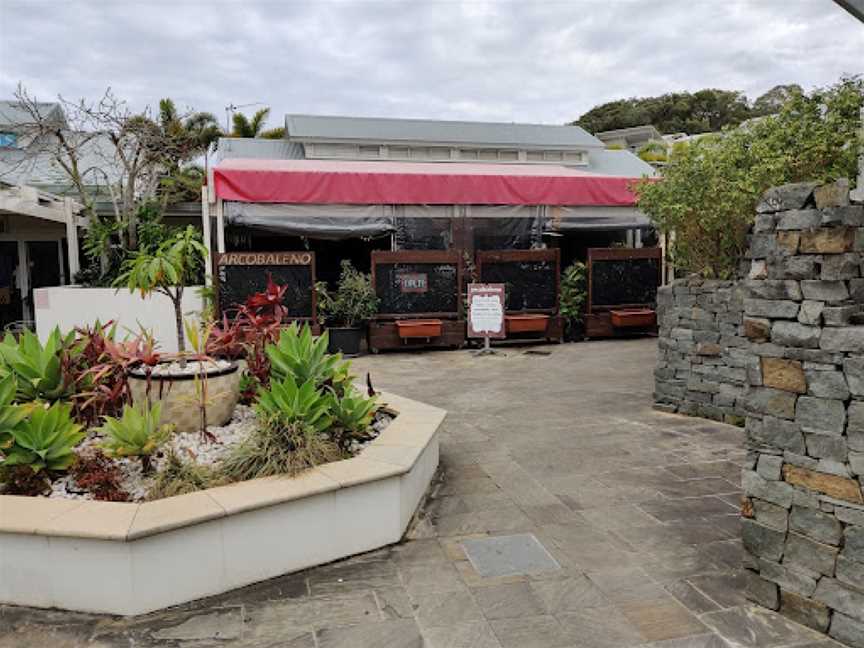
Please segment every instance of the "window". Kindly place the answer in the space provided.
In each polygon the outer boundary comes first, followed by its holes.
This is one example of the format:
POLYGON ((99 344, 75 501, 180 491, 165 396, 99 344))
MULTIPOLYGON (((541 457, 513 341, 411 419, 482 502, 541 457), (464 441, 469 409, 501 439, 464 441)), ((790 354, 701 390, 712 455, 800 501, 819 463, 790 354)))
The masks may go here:
POLYGON ((0 148, 17 148, 17 134, 9 132, 0 132, 0 148))
POLYGON ((409 156, 409 148, 402 146, 389 146, 389 157, 396 159, 407 159, 409 156))
POLYGON ((543 151, 527 151, 526 158, 528 161, 537 162, 543 161, 543 151))
POLYGON ((380 146, 364 145, 359 146, 359 153, 361 157, 380 157, 380 146))
POLYGON ((545 151, 544 156, 545 160, 550 161, 561 161, 563 157, 562 151, 545 151))
POLYGON ((519 160, 518 151, 514 150, 500 150, 498 153, 499 160, 504 161, 516 161, 519 160))
POLYGON ((460 149, 459 154, 459 159, 472 160, 477 160, 477 151, 472 149, 460 149))

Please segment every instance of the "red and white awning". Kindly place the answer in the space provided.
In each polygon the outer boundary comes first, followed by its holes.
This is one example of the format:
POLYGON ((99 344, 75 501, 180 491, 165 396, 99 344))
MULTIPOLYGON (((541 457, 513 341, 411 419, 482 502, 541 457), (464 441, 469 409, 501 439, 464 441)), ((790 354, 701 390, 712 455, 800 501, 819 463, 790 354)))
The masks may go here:
POLYGON ((600 175, 576 168, 554 165, 395 162, 386 161, 275 160, 269 159, 226 159, 214 168, 215 196, 226 201, 254 203, 376 205, 560 205, 583 206, 633 206, 636 200, 630 186, 637 178, 600 175))

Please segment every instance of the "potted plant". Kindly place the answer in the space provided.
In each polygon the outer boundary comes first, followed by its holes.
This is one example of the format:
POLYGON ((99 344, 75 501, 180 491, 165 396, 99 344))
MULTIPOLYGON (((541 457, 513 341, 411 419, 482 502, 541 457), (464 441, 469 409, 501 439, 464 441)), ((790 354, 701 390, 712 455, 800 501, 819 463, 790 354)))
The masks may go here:
POLYGON ((565 326, 565 336, 568 341, 575 341, 581 339, 584 334, 584 313, 587 297, 586 268, 583 263, 576 261, 566 268, 561 279, 560 288, 559 304, 560 314, 564 320, 565 326))
POLYGON ((171 300, 174 310, 178 352, 175 359, 150 367, 134 369, 129 374, 129 386, 133 401, 142 400, 149 406, 154 399, 161 401, 163 418, 173 423, 177 432, 191 432, 201 429, 200 411, 189 404, 200 401, 201 383, 206 384, 211 393, 218 393, 223 404, 216 415, 210 413, 205 417, 206 424, 223 425, 230 419, 239 396, 239 376, 237 362, 218 360, 203 355, 200 348, 191 357, 187 353, 182 304, 184 288, 194 281, 200 272, 207 254, 196 230, 191 225, 153 250, 138 252, 124 264, 122 273, 114 285, 127 287, 132 292, 138 291, 143 298, 154 293, 165 295, 171 300))
POLYGON ((328 324, 329 350, 332 353, 340 352, 348 356, 359 355, 364 332, 364 323, 377 313, 379 300, 375 293, 370 275, 361 273, 347 260, 342 260, 341 271, 335 294, 329 295, 323 288, 318 287, 319 303, 319 308, 323 309, 325 319, 328 324))

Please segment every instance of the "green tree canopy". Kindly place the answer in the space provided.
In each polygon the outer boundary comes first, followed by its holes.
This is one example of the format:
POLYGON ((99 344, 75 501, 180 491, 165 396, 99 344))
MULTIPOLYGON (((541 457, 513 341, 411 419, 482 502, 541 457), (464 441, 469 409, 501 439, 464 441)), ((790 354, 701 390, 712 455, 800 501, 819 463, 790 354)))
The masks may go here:
POLYGON ((261 135, 270 112, 270 107, 265 107, 255 112, 251 118, 242 113, 234 113, 232 117, 233 127, 231 137, 248 138, 254 138, 261 135))
POLYGON ((661 179, 640 181, 636 187, 639 206, 662 231, 676 233, 671 252, 676 268, 708 276, 728 277, 733 275, 746 248, 747 233, 753 221, 758 200, 767 188, 785 183, 807 181, 827 181, 843 177, 855 180, 858 157, 863 145, 860 110, 864 100, 864 85, 860 77, 843 78, 835 85, 806 94, 793 91, 777 113, 749 123, 743 127, 726 129, 721 134, 705 136, 687 146, 675 147, 661 179))
POLYGON ((693 93, 687 92, 667 93, 659 96, 623 99, 605 103, 593 108, 572 123, 582 127, 592 133, 650 124, 664 134, 682 132, 693 134, 718 131, 727 126, 736 126, 747 119, 776 112, 791 97, 802 92, 800 85, 777 85, 751 103, 742 92, 716 89, 704 89, 693 93))

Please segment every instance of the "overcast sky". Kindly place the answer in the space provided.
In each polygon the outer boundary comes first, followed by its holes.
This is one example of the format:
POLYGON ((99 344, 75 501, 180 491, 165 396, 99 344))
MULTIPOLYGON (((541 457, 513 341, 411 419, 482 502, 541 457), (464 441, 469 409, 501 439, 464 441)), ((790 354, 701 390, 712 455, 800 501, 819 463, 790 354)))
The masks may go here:
POLYGON ((798 83, 807 89, 834 82, 843 74, 864 72, 864 26, 830 0, 571 0, 567 1, 349 0, 288 1, 164 0, 0 0, 0 98, 10 97, 19 80, 41 99, 98 97, 107 85, 138 108, 169 95, 181 106, 211 111, 224 123, 226 105, 259 102, 273 108, 269 126, 277 126, 286 112, 565 123, 595 105, 613 99, 711 87, 742 90, 752 98, 779 83, 798 83))

